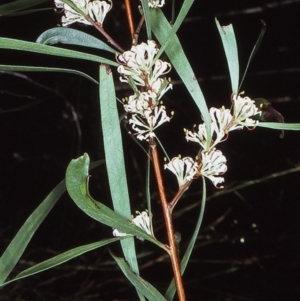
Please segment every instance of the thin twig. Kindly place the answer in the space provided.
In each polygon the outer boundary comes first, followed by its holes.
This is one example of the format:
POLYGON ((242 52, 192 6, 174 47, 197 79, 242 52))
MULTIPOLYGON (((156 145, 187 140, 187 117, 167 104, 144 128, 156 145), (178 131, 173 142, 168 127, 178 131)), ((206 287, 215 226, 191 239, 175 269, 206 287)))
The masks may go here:
POLYGON ((119 44, 115 42, 113 38, 105 31, 100 23, 96 22, 91 18, 87 15, 85 15, 85 17, 102 35, 106 38, 108 42, 121 52, 125 52, 125 51, 119 44))
POLYGON ((127 19, 131 36, 132 40, 132 44, 135 45, 136 45, 135 38, 135 32, 133 20, 132 14, 132 10, 130 4, 130 0, 124 0, 126 11, 127 19))
POLYGON ((187 191, 191 183, 191 181, 187 182, 179 188, 178 192, 176 194, 172 200, 169 204, 170 211, 172 212, 174 208, 178 201, 184 193, 186 191, 187 191))
POLYGON ((168 204, 166 197, 164 186, 161 173, 156 144, 154 137, 149 144, 151 150, 151 154, 155 175, 157 181, 160 198, 161 201, 166 228, 169 243, 170 253, 170 257, 172 265, 178 296, 180 301, 184 301, 186 300, 181 274, 178 256, 175 240, 175 235, 173 226, 172 221, 171 211, 168 204))
POLYGON ((137 28, 136 29, 134 36, 135 46, 138 42, 138 39, 142 25, 143 25, 145 19, 144 15, 142 15, 139 23, 137 28))

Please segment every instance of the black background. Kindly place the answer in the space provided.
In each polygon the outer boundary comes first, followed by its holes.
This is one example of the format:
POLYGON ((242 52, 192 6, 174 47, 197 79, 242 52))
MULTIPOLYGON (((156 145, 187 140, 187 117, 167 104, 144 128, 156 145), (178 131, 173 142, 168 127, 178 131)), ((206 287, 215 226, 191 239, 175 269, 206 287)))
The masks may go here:
MULTIPOLYGON (((184 277, 188 300, 245 300, 249 301, 286 300, 300 300, 299 245, 299 195, 299 173, 292 173, 266 180, 259 180, 269 175, 299 166, 299 132, 285 132, 285 138, 280 140, 278 131, 258 128, 253 131, 232 132, 227 141, 219 146, 228 159, 228 170, 225 176, 225 190, 219 191, 208 182, 208 199, 203 226, 184 277), (257 183, 242 189, 229 191, 235 185, 257 179, 257 183)), ((1 72, 0 77, 0 167, 0 252, 2 253, 22 224, 55 185, 62 181, 68 163, 86 151, 94 161, 103 158, 102 141, 96 85, 76 75, 60 73, 28 73, 12 74, 1 72)), ((261 29, 260 18, 267 23, 266 35, 250 67, 242 88, 250 98, 265 97, 284 116, 286 122, 300 122, 300 60, 299 23, 300 1, 228 1, 196 0, 178 34, 182 45, 199 81, 209 107, 230 106, 230 83, 224 52, 214 20, 216 16, 222 25, 233 24, 238 44, 241 72, 245 69, 249 56, 261 29)), ((113 262, 106 247, 89 253, 59 267, 9 285, 0 290, 0 300, 137 300, 134 290, 113 262)), ((111 229, 95 222, 78 210, 68 196, 64 195, 35 234, 13 275, 30 266, 76 246, 111 237, 111 229)), ((183 155, 195 156, 198 147, 185 141, 182 128, 190 128, 200 120, 199 113, 175 72, 171 71, 174 88, 164 96, 164 104, 176 113, 170 124, 159 130, 158 134, 170 156, 183 155)), ((52 10, 37 13, 12 17, 0 17, 0 36, 33 41, 44 31, 57 25, 61 17, 52 10)), ((145 170, 146 157, 123 129, 130 194, 133 211, 145 209, 145 170)), ((171 278, 169 262, 161 251, 145 242, 136 241, 142 276, 163 292, 171 278)), ((0 63, 71 68, 85 72, 97 79, 98 66, 94 63, 46 56, 22 52, 0 50, 0 63)), ((194 183, 175 209, 175 228, 183 235, 179 250, 184 251, 197 219, 201 194, 201 180, 194 183)), ((131 46, 123 6, 115 0, 113 9, 105 20, 104 27, 126 50, 131 46)), ((98 200, 111 207, 105 167, 92 172, 91 193, 98 200)), ((152 192, 155 236, 165 242, 164 228, 154 181, 152 181, 152 192)), ((176 191, 176 180, 165 172, 167 192, 170 198, 176 191)), ((130 95, 130 91, 120 84, 115 73, 118 98, 130 95)), ((95 29, 86 26, 71 26, 99 37, 95 29)), ((137 1, 132 1, 136 23, 138 22, 137 1)), ((163 10, 171 17, 169 1, 163 10)), ((108 54, 89 49, 90 53, 106 56, 108 54)), ((117 244, 109 247, 121 256, 117 244)), ((54 3, 50 2, 38 7, 51 7, 54 3)), ((68 48, 85 51, 77 46, 68 48)), ((181 1, 176 1, 177 13, 181 1)), ((140 40, 146 40, 142 33, 140 40)), ((111 53, 107 57, 113 60, 111 53)))

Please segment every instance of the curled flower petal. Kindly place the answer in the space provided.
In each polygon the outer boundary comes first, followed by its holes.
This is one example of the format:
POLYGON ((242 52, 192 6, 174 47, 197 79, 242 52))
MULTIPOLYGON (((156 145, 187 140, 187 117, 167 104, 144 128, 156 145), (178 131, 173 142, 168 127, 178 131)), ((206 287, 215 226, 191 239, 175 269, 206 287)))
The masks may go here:
POLYGON ((150 219, 149 215, 147 211, 142 211, 144 212, 136 212, 139 214, 134 218, 133 218, 132 222, 137 226, 142 229, 148 234, 152 236, 153 236, 152 229, 151 231, 150 219))
POLYGON ((144 71, 148 73, 149 73, 150 67, 151 69, 152 62, 158 50, 157 44, 153 41, 148 39, 147 44, 143 42, 141 44, 134 46, 131 47, 131 50, 125 52, 117 57, 118 62, 122 65, 124 65, 129 68, 135 70, 144 71))
POLYGON ((88 12, 90 17, 95 21, 101 24, 102 25, 107 13, 111 10, 112 6, 112 2, 109 0, 107 1, 109 2, 96 0, 97 1, 92 1, 88 3, 88 12))
POLYGON ((149 108, 152 108, 158 104, 157 98, 157 94, 156 93, 151 91, 146 91, 148 92, 141 92, 138 96, 135 94, 130 96, 124 105, 124 107, 125 111, 129 113, 136 114, 144 115, 144 111, 149 108))
POLYGON ((88 0, 72 0, 72 1, 82 13, 76 11, 68 5, 63 2, 59 0, 55 0, 56 7, 64 9, 65 14, 62 18, 62 26, 68 26, 76 22, 82 23, 88 25, 92 25, 92 23, 87 20, 85 16, 89 16, 93 20, 101 24, 102 24, 107 13, 112 7, 112 1, 108 0, 109 2, 97 0, 92 1, 88 0))
POLYGON ((201 158, 202 162, 201 171, 201 175, 202 175, 210 179, 216 187, 218 187, 217 185, 224 182, 224 177, 220 177, 227 171, 226 161, 227 162, 226 158, 222 153, 221 151, 217 150, 215 148, 208 152, 202 152, 202 156, 201 158))
POLYGON ((114 229, 113 232, 113 236, 118 237, 122 237, 127 236, 130 234, 123 233, 116 229, 114 229))
MULTIPOLYGON (((117 56, 117 60, 120 65, 117 69, 121 76, 119 81, 130 83, 129 78, 130 76, 137 86, 144 86, 148 90, 152 90, 156 92, 161 88, 161 82, 156 82, 160 76, 164 75, 171 70, 171 65, 168 63, 159 59, 153 63, 154 58, 158 51, 157 45, 153 40, 148 40, 147 43, 142 43, 136 46, 132 46, 130 50, 123 53, 117 56)), ((167 86, 171 87, 167 81, 167 85, 163 87, 166 90, 161 89, 160 93, 161 97, 166 91, 167 86)))
POLYGON ((161 7, 165 4, 165 0, 149 0, 149 3, 148 4, 150 8, 154 8, 161 7))
MULTIPOLYGON (((195 142, 200 144, 203 149, 205 150, 209 149, 209 146, 207 144, 207 133, 205 124, 200 124, 198 127, 198 132, 194 131, 189 131, 186 129, 184 129, 186 136, 186 140, 189 141, 195 142)), ((195 125, 194 129, 196 127, 195 125)))
MULTIPOLYGON (((134 218, 132 219, 132 223, 143 230, 148 234, 152 236, 154 236, 152 231, 151 228, 151 223, 149 215, 147 211, 142 211, 144 212, 136 212, 139 214, 134 218)), ((114 229, 113 232, 113 236, 118 237, 120 237, 129 236, 130 234, 123 233, 116 229, 114 229)), ((138 238, 142 240, 144 239, 140 238, 138 238)))
POLYGON ((234 123, 237 124, 248 127, 254 127, 260 122, 257 120, 250 118, 258 114, 261 114, 261 111, 256 107, 255 102, 248 97, 242 97, 239 95, 233 95, 232 99, 234 108, 234 123))
POLYGON ((204 123, 198 126, 198 132, 185 130, 186 136, 187 141, 192 141, 200 144, 205 151, 209 151, 214 148, 217 144, 226 140, 229 131, 236 129, 242 129, 242 125, 234 124, 234 118, 231 114, 229 109, 225 109, 224 107, 220 108, 221 109, 212 107, 209 111, 211 122, 211 135, 209 140, 211 141, 208 146, 208 139, 206 127, 204 123))
POLYGON ((133 114, 131 118, 129 120, 129 124, 131 124, 133 129, 135 130, 137 135, 137 139, 141 140, 145 140, 151 137, 155 137, 155 135, 154 130, 160 126, 162 124, 170 121, 170 117, 167 116, 164 106, 157 106, 152 109, 149 108, 144 111, 144 115, 143 117, 136 115, 138 114, 133 114))
POLYGON ((173 173, 174 173, 177 178, 178 183, 179 187, 192 180, 193 178, 196 174, 198 169, 198 165, 193 159, 189 157, 185 157, 181 159, 180 157, 174 157, 170 162, 164 165, 164 169, 168 169, 173 173))
POLYGON ((155 92, 158 95, 157 100, 160 100, 161 98, 168 90, 173 88, 173 87, 169 80, 165 79, 159 78, 151 84, 151 90, 155 92))

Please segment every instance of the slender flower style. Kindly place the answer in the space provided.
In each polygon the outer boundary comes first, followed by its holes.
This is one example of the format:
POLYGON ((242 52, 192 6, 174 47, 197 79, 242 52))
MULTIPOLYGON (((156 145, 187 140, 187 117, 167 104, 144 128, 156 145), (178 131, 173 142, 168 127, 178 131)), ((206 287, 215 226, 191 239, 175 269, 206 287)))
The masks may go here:
POLYGON ((63 2, 59 0, 54 0, 56 7, 64 9, 65 14, 62 18, 62 26, 68 26, 76 22, 82 23, 88 25, 94 25, 86 19, 87 16, 97 23, 102 24, 107 13, 112 7, 112 3, 110 0, 106 1, 94 0, 95 1, 85 0, 71 0, 76 5, 80 12, 75 10, 68 5, 63 2))
POLYGON ((190 181, 192 181, 198 170, 198 164, 190 157, 185 157, 181 159, 180 157, 174 157, 170 162, 164 165, 164 168, 169 170, 173 173, 174 173, 177 178, 178 183, 179 187, 190 181))
POLYGON ((259 122, 260 121, 252 119, 250 118, 258 114, 261 114, 261 111, 255 106, 255 102, 248 97, 241 97, 239 93, 239 95, 233 95, 232 99, 233 105, 233 107, 234 123, 243 126, 255 128, 259 122))
POLYGON ((209 140, 211 141, 210 145, 207 144, 208 138, 205 123, 198 125, 198 131, 195 130, 191 131, 184 129, 186 136, 186 140, 194 142, 199 143, 203 150, 208 152, 214 148, 217 144, 226 140, 230 131, 243 129, 244 126, 253 128, 260 122, 251 118, 256 115, 261 113, 255 105, 253 100, 248 97, 244 97, 233 95, 233 116, 230 111, 230 110, 223 107, 221 109, 212 107, 209 112, 211 121, 211 135, 209 140))
MULTIPOLYGON (((154 58, 158 51, 157 45, 153 40, 148 40, 146 45, 143 41, 140 45, 132 46, 131 50, 125 52, 117 56, 117 60, 120 65, 118 68, 118 72, 121 74, 120 81, 129 83, 129 78, 130 76, 137 86, 143 86, 146 91, 150 90, 154 90, 154 92, 158 92, 160 88, 164 81, 157 81, 160 76, 164 75, 170 71, 171 65, 168 63, 159 59, 153 64, 154 58)), ((168 81, 168 88, 172 87, 168 81)))
POLYGON ((219 109, 213 107, 209 110, 211 121, 211 138, 210 136, 211 143, 209 146, 207 142, 208 138, 205 123, 198 125, 198 132, 194 131, 189 131, 185 129, 186 137, 187 141, 195 142, 200 144, 204 151, 209 151, 215 147, 219 143, 227 139, 227 134, 230 129, 230 125, 233 121, 233 117, 230 112, 230 110, 223 107, 219 109))
POLYGON ((227 162, 226 158, 225 157, 222 153, 221 151, 217 150, 215 148, 208 152, 203 152, 201 153, 201 157, 202 163, 200 172, 202 176, 204 176, 210 179, 217 188, 224 188, 222 187, 223 186, 219 187, 217 185, 224 182, 224 177, 220 177, 227 171, 226 161, 227 162))
POLYGON ((129 124, 131 124, 133 129, 135 130, 137 135, 137 139, 142 140, 146 140, 151 137, 155 137, 155 135, 154 130, 160 126, 162 124, 170 121, 170 117, 167 116, 165 109, 165 107, 161 105, 162 106, 156 106, 153 110, 149 108, 144 111, 144 117, 142 117, 137 114, 133 114, 131 118, 129 120, 129 124))
POLYGON ((151 91, 146 91, 148 92, 140 92, 139 95, 135 95, 137 94, 132 95, 127 99, 124 100, 124 108, 126 112, 134 114, 139 114, 143 116, 144 115, 144 111, 149 108, 152 109, 160 103, 157 100, 157 95, 156 93, 151 91))
MULTIPOLYGON (((132 223, 143 230, 148 234, 152 236, 154 236, 153 233, 151 229, 150 219, 149 215, 147 211, 142 211, 141 213, 137 211, 136 213, 139 214, 134 218, 132 219, 132 223)), ((113 236, 118 237, 122 237, 130 235, 119 231, 116 229, 114 229, 113 232, 113 236)), ((144 239, 140 238, 138 238, 142 240, 144 239)))
POLYGON ((147 43, 142 42, 141 44, 132 46, 130 50, 118 55, 116 58, 119 64, 117 71, 120 73, 120 81, 128 83, 132 87, 134 94, 123 100, 125 111, 133 115, 129 119, 129 123, 134 131, 138 140, 145 140, 155 137, 154 130, 164 123, 170 121, 170 117, 167 116, 166 111, 160 100, 167 91, 172 88, 170 79, 160 78, 170 71, 172 65, 159 59, 154 62, 155 55, 158 53, 158 45, 153 41, 148 39, 147 43))
POLYGON ((140 213, 141 212, 136 212, 138 215, 134 218, 133 218, 132 222, 137 226, 142 229, 148 234, 152 236, 153 236, 152 229, 151 231, 150 219, 149 215, 147 211, 143 211, 140 213))

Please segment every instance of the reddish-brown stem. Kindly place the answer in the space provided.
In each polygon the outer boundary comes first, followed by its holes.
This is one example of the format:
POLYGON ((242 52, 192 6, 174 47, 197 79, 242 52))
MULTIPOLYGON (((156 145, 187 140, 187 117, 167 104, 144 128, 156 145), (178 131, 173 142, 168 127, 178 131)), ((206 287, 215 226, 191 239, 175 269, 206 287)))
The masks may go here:
POLYGON ((124 0, 126 11, 127 19, 131 36, 133 45, 134 44, 136 44, 135 41, 135 36, 134 38, 135 32, 134 25, 133 21, 132 12, 130 4, 130 0, 124 0))
POLYGON ((151 156, 158 188, 164 217, 169 244, 170 252, 170 257, 176 286, 178 295, 180 301, 185 301, 186 299, 181 275, 179 262, 178 255, 176 247, 175 238, 172 220, 172 214, 167 201, 161 173, 160 167, 157 150, 156 143, 153 138, 150 142, 151 156))
POLYGON ((180 198, 189 187, 191 183, 191 182, 192 181, 188 182, 181 186, 176 194, 172 200, 168 205, 170 209, 171 213, 172 212, 175 206, 180 198))
POLYGON ((92 23, 95 28, 106 38, 108 42, 121 52, 123 53, 125 50, 120 46, 111 38, 109 34, 108 35, 104 29, 103 29, 102 25, 98 23, 93 20, 88 16, 86 14, 85 18, 91 23, 92 23))

